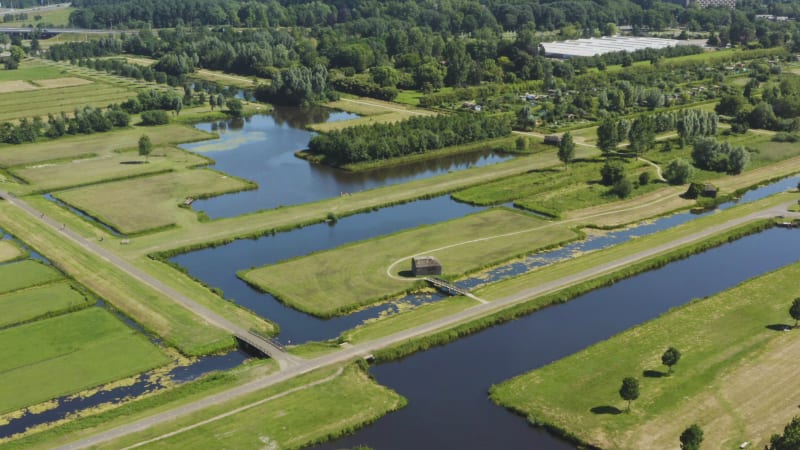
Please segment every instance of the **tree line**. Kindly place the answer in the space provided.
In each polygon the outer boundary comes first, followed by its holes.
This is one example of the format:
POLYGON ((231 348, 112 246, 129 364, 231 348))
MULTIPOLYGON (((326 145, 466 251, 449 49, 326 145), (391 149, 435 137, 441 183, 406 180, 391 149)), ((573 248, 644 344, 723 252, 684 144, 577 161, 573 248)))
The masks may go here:
POLYGON ((492 115, 460 113, 456 114, 425 117, 416 117, 394 124, 378 124, 352 127, 316 136, 309 142, 309 151, 314 154, 323 155, 331 164, 340 165, 366 161, 379 160, 434 150, 447 147, 510 135, 513 118, 507 114, 492 115))
POLYGON ((64 112, 57 114, 49 114, 46 122, 37 116, 31 119, 23 118, 17 124, 6 122, 0 124, 0 142, 8 144, 18 144, 35 142, 42 137, 54 139, 66 135, 89 134, 109 131, 116 127, 120 128, 129 126, 130 116, 120 105, 113 104, 109 106, 105 111, 89 106, 79 109, 75 109, 71 115, 64 112))

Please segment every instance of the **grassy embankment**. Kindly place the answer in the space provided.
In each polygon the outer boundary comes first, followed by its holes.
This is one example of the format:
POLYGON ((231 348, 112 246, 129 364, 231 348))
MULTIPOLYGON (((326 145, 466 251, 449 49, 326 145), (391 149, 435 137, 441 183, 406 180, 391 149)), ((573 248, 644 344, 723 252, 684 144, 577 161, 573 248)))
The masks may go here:
POLYGON ((328 132, 359 125, 369 125, 379 123, 394 123, 415 116, 425 116, 436 115, 433 111, 415 108, 402 104, 363 97, 345 96, 342 99, 324 104, 326 107, 352 113, 362 117, 352 119, 325 123, 313 124, 307 128, 319 132, 328 132))
POLYGON ((400 395, 375 383, 358 365, 348 365, 340 372, 335 368, 321 369, 255 393, 211 407, 184 418, 158 425, 147 430, 107 443, 99 448, 120 448, 153 439, 160 439, 148 444, 148 448, 185 448, 194 446, 228 448, 261 448, 272 445, 276 448, 297 448, 340 436, 374 421, 388 413, 404 406, 406 402, 400 395), (169 437, 164 435, 191 426, 195 426, 204 420, 214 420, 198 427, 169 437), (226 417, 218 417, 238 408, 245 408, 234 414, 226 417))
MULTIPOLYGON (((59 232, 5 202, 0 202, 0 227, 21 238, 34 249, 56 263, 58 267, 130 317, 186 354, 191 355, 203 354, 229 348, 234 345, 233 339, 225 332, 209 324, 159 292, 141 283, 128 273, 113 265, 69 239, 65 239, 59 232)), ((184 290, 197 302, 236 322, 247 324, 268 333, 272 330, 272 326, 230 303, 220 302, 218 297, 198 285, 195 290, 184 290)))
POLYGON ((574 239, 579 235, 565 226, 547 222, 529 215, 506 209, 496 209, 441 223, 422 227, 347 245, 335 249, 240 273, 241 278, 297 309, 324 317, 336 315, 394 296, 420 285, 410 283, 413 279, 388 278, 386 271, 397 260, 403 261, 392 268, 393 274, 402 276, 410 270, 410 256, 424 253, 436 256, 443 265, 445 276, 459 276, 514 257, 574 239))
POLYGON ((759 448, 796 413, 800 383, 795 375, 794 362, 800 353, 800 342, 793 333, 780 333, 782 324, 789 323, 788 306, 800 292, 795 281, 800 274, 800 264, 794 264, 703 300, 696 301, 559 361, 494 387, 491 395, 495 401, 529 417, 532 422, 554 428, 591 444, 607 448, 668 448, 675 445, 681 432, 692 422, 702 425, 706 441, 719 448, 733 448, 746 441, 759 448), (625 407, 617 392, 621 379, 627 376, 639 377, 641 397, 634 403, 630 414, 619 414, 625 407), (667 376, 660 355, 668 346, 676 346, 683 354, 671 376, 667 376))
POLYGON ((26 252, 12 241, 10 240, 0 240, 0 263, 4 263, 16 260, 25 256, 26 252))
POLYGON ((110 313, 101 309, 91 308, 72 313, 6 329, 0 331, 0 338, 5 345, 0 348, 0 369, 4 381, 0 387, 0 413, 11 411, 147 370, 167 363, 170 359, 142 335, 124 324, 110 313))

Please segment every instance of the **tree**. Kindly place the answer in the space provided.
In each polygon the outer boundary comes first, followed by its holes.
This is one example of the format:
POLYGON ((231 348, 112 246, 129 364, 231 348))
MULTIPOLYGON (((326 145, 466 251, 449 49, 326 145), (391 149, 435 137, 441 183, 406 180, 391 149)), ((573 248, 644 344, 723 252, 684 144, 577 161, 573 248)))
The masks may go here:
POLYGON ((146 161, 148 156, 152 151, 153 146, 151 140, 147 134, 140 136, 138 143, 138 151, 140 156, 144 156, 146 161))
POLYGON ((625 178, 625 168, 623 164, 620 160, 607 160, 601 170, 601 184, 608 186, 613 186, 618 182, 625 178))
POLYGON ((670 184, 677 185, 685 184, 691 176, 693 171, 691 165, 686 161, 680 158, 675 158, 667 166, 663 174, 664 177, 670 184))
POLYGON ((680 351, 673 347, 669 347, 664 353, 661 358, 662 364, 668 366, 668 373, 672 373, 673 366, 678 362, 681 357, 680 351))
POLYGON ((639 176, 639 184, 640 186, 644 186, 650 183, 651 177, 651 173, 649 172, 642 172, 639 176))
POLYGON ((567 165, 573 161, 575 154, 575 145, 572 136, 570 132, 566 132, 562 137, 559 146, 558 153, 558 157, 560 161, 567 165))
POLYGON ((216 96, 212 94, 212 95, 209 96, 209 104, 212 111, 213 111, 217 103, 216 98, 216 96))
POLYGON ((627 377, 623 379, 621 389, 620 387, 619 393, 620 397, 628 402, 627 409, 628 413, 630 410, 630 406, 632 401, 638 399, 639 395, 639 383, 637 379, 632 377, 627 377))
POLYGON ((800 416, 796 416, 790 423, 785 426, 784 431, 782 435, 775 434, 770 438, 770 443, 765 450, 795 450, 800 448, 800 416))
POLYGON ((655 126, 652 117, 640 116, 633 122, 629 131, 628 136, 630 142, 629 149, 635 153, 639 154, 649 149, 654 145, 655 139, 655 126))
POLYGON ((684 430, 680 436, 680 440, 681 444, 680 448, 683 450, 698 450, 703 440, 703 431, 701 427, 697 424, 693 424, 684 430))
POLYGON ((794 300, 790 308, 789 312, 792 318, 796 319, 795 328, 799 327, 798 326, 799 321, 800 323, 800 297, 799 297, 795 299, 794 300))
POLYGON ((238 99, 233 98, 228 100, 227 105, 229 113, 234 116, 241 116, 243 110, 243 106, 242 101, 238 99))
POLYGON ((623 178, 615 183, 609 193, 616 195, 621 199, 629 197, 633 190, 633 185, 631 181, 627 178, 623 178))
POLYGON ((613 151, 616 147, 619 141, 618 134, 618 128, 615 122, 610 119, 606 119, 598 126, 597 133, 597 146, 605 152, 613 151))

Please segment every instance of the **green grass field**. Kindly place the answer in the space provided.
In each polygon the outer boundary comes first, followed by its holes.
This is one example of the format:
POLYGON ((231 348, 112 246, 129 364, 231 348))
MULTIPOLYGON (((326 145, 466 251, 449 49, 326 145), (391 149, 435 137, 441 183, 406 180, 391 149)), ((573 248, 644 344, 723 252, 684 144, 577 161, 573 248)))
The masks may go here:
POLYGON ((22 63, 19 69, 12 70, 0 69, 0 82, 11 81, 24 80, 28 81, 37 80, 59 78, 67 76, 65 71, 57 67, 51 66, 47 66, 26 62, 28 61, 22 63))
POLYGON ((6 121, 24 118, 31 118, 37 116, 46 118, 48 113, 57 113, 62 112, 71 113, 76 108, 87 106, 103 108, 112 103, 118 103, 136 95, 132 90, 104 84, 93 83, 86 85, 46 89, 40 89, 22 92, 12 92, 0 94, 0 104, 5 105, 0 114, 0 121, 6 121))
POLYGON ((368 125, 378 123, 393 123, 419 115, 428 116, 437 114, 432 111, 410 107, 406 104, 402 104, 369 98, 357 97, 347 97, 324 105, 327 107, 360 115, 360 117, 348 120, 325 123, 313 124, 307 128, 320 132, 328 132, 359 125, 368 125))
POLYGON ((222 405, 212 407, 190 416, 169 423, 161 424, 131 436, 107 443, 99 448, 120 448, 154 439, 158 440, 147 444, 147 448, 159 449, 164 448, 298 448, 326 439, 329 435, 338 436, 372 422, 380 417, 405 405, 405 399, 393 391, 379 385, 357 366, 351 365, 344 368, 341 374, 329 369, 301 376, 288 382, 222 405), (203 424, 196 428, 170 436, 166 434, 214 417, 238 407, 243 407, 252 406, 238 413, 203 424), (293 388, 297 389, 284 396, 256 404, 259 400, 264 400, 293 388), (322 381, 312 387, 307 384, 322 381))
POLYGON ((352 244, 273 265, 240 273, 240 278, 269 292, 293 307, 315 315, 328 316, 342 313, 398 294, 412 286, 409 279, 390 278, 386 272, 394 262, 403 260, 392 269, 393 274, 410 272, 410 256, 421 254, 432 254, 442 262, 444 275, 458 275, 476 270, 489 265, 575 238, 577 234, 565 226, 546 222, 532 216, 503 208, 495 209, 461 218, 352 244))
POLYGON ((0 339, 4 344, 0 349, 0 371, 3 375, 3 382, 0 386, 0 414, 11 411, 141 372, 167 363, 170 359, 138 332, 127 326, 107 311, 97 308, 90 308, 85 310, 7 329, 0 331, 0 339))
POLYGON ((22 257, 25 253, 20 247, 10 240, 0 240, 0 263, 11 261, 22 257))
POLYGON ((179 214, 195 214, 190 211, 178 207, 186 198, 219 195, 225 193, 248 189, 251 185, 240 179, 228 176, 211 170, 199 169, 190 171, 169 173, 100 184, 59 192, 54 195, 61 200, 89 214, 125 234, 133 234, 174 225, 179 214))
POLYGON ((59 7, 51 9, 27 11, 28 19, 20 21, 3 22, 3 26, 8 27, 19 27, 36 26, 41 23, 49 26, 64 27, 69 25, 69 14, 76 9, 72 7, 59 7), (41 19, 37 21, 35 16, 41 16, 41 19))
POLYGON ((0 328, 11 325, 32 320, 43 316, 81 308, 89 305, 89 300, 86 296, 75 289, 68 282, 64 281, 26 289, 19 290, 9 293, 0 295, 0 308, 4 312, 0 318, 0 328))
POLYGON ((32 189, 42 192, 95 183, 110 180, 176 170, 209 163, 206 159, 192 153, 173 147, 159 147, 154 149, 152 154, 147 159, 138 155, 137 151, 116 152, 102 156, 92 158, 69 160, 58 163, 48 163, 37 165, 27 166, 8 170, 19 178, 33 185, 32 189))
POLYGON ((0 266, 0 293, 5 293, 29 287, 48 283, 63 278, 62 274, 52 267, 40 262, 32 260, 24 260, 26 261, 17 262, 0 266))
MULTIPOLYGON (((144 128, 140 127, 134 127, 119 129, 106 133, 65 137, 51 141, 43 141, 35 143, 16 145, 0 145, 0 166, 9 167, 46 162, 85 158, 89 155, 110 157, 116 151, 137 149, 139 138, 144 134, 149 136, 154 146, 209 139, 212 135, 184 125, 171 124, 162 126, 144 128)), ((160 151, 155 149, 154 154, 160 151)))
POLYGON ((795 281, 800 274, 800 265, 795 264, 706 299, 697 301, 568 357, 497 386, 492 391, 492 398, 499 403, 528 415, 531 421, 554 425, 589 443, 605 448, 635 449, 640 448, 667 448, 675 446, 683 429, 692 423, 699 423, 705 431, 705 439, 717 448, 734 448, 744 441, 755 442, 754 449, 762 445, 770 433, 778 431, 796 412, 798 382, 793 374, 798 345, 796 335, 773 330, 768 327, 791 323, 787 308, 800 291, 795 281), (633 403, 631 414, 617 414, 626 407, 616 391, 626 375, 639 378, 641 397, 633 403), (661 355, 668 346, 677 347, 683 355, 671 376, 663 376, 667 370, 661 363, 661 355))

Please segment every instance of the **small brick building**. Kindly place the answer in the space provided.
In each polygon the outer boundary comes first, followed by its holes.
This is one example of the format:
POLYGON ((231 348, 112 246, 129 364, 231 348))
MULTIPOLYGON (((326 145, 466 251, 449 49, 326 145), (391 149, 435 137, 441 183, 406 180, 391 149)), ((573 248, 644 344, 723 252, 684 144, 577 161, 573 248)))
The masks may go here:
POLYGON ((412 270, 413 276, 436 275, 441 275, 442 271, 441 263, 433 256, 420 256, 412 258, 412 270))

